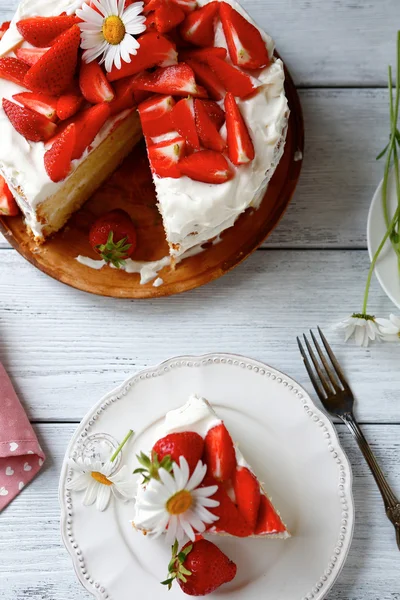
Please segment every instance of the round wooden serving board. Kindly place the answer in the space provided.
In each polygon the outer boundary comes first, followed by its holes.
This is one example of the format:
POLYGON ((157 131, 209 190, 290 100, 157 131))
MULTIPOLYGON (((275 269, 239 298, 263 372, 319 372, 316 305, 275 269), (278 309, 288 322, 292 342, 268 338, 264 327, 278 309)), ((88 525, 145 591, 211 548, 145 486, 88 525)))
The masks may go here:
POLYGON ((89 245, 88 234, 91 225, 96 217, 114 208, 122 208, 130 214, 138 229, 138 247, 132 259, 142 261, 154 261, 169 254, 161 217, 156 206, 156 197, 147 158, 144 142, 140 143, 113 175, 69 222, 65 228, 39 248, 27 233, 22 216, 10 218, 0 218, 0 230, 16 250, 36 267, 57 280, 81 290, 95 294, 120 298, 151 298, 176 294, 201 286, 223 275, 242 261, 258 247, 271 232, 284 214, 294 192, 301 170, 302 160, 295 160, 295 152, 304 152, 304 129, 302 111, 299 98, 290 75, 286 69, 286 91, 291 112, 284 155, 272 179, 259 209, 246 211, 233 226, 222 234, 220 242, 207 248, 202 252, 179 263, 174 270, 167 267, 158 273, 165 283, 155 288, 152 282, 145 285, 140 284, 139 275, 105 267, 98 271, 77 263, 76 257, 80 255, 98 258, 89 245))

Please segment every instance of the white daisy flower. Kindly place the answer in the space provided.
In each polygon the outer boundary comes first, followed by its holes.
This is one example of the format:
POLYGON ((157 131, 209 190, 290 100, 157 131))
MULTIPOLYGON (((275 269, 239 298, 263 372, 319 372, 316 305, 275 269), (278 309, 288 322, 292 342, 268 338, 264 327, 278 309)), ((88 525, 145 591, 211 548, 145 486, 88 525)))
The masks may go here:
POLYGON ((187 537, 194 542, 196 533, 203 533, 208 525, 216 522, 219 518, 206 509, 219 506, 219 502, 211 498, 216 492, 219 486, 199 487, 205 476, 208 467, 199 461, 191 477, 186 459, 181 455, 179 464, 173 463, 173 475, 162 468, 159 471, 159 480, 153 478, 146 486, 141 488, 136 500, 136 510, 142 514, 141 525, 150 534, 157 537, 166 532, 166 542, 172 546, 176 539, 181 544, 187 537))
POLYGON ((125 9, 125 0, 91 0, 91 5, 84 3, 81 9, 76 10, 76 14, 82 21, 79 25, 81 32, 81 46, 85 51, 82 57, 88 64, 101 56, 100 64, 105 63, 106 72, 110 72, 114 64, 120 70, 122 62, 131 63, 131 55, 135 55, 140 45, 134 36, 142 33, 146 30, 145 17, 141 14, 144 6, 143 2, 136 2, 125 9))
POLYGON ((378 326, 374 317, 369 315, 354 314, 341 322, 335 327, 338 329, 343 329, 345 334, 345 343, 354 335, 355 341, 358 346, 368 347, 369 341, 380 340, 378 326))
POLYGON ((379 328, 379 333, 381 337, 384 341, 393 342, 400 342, 400 318, 392 313, 389 318, 390 319, 376 318, 376 322, 379 328))
POLYGON ((130 477, 127 465, 123 466, 116 474, 112 475, 115 464, 109 460, 104 464, 96 460, 78 458, 77 460, 70 459, 69 464, 73 470, 80 474, 67 485, 67 489, 77 491, 86 491, 82 501, 85 506, 89 506, 95 503, 97 510, 104 511, 110 502, 111 494, 120 499, 129 500, 133 498, 135 493, 135 481, 133 477, 130 477))

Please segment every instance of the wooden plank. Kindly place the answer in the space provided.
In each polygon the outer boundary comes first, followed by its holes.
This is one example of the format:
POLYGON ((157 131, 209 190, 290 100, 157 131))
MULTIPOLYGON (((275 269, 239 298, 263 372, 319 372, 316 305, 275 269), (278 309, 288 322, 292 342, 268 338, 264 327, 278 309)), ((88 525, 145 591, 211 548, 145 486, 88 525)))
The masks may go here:
MULTIPOLYGON (((115 386, 141 368, 156 364, 173 355, 200 354, 215 351, 239 353, 262 360, 289 374, 311 390, 297 347, 296 336, 318 324, 326 330, 359 400, 358 415, 365 422, 400 422, 398 348, 390 344, 378 344, 367 350, 343 344, 342 335, 329 329, 344 317, 360 309, 369 261, 366 251, 260 251, 222 279, 192 292, 171 298, 136 302, 101 298, 73 290, 47 277, 27 263, 14 251, 2 250, 0 266, 0 359, 9 371, 32 419, 51 421, 80 420, 90 407, 115 386)), ((373 314, 387 316, 393 307, 374 280, 370 308, 373 314)))
MULTIPOLYGON (((287 213, 276 230, 264 245, 272 247, 291 247, 296 248, 327 247, 366 248, 366 224, 369 207, 374 192, 383 174, 383 163, 374 159, 385 143, 388 130, 387 90, 304 90, 300 92, 305 117, 306 147, 303 170, 297 191, 287 213)), ((3 247, 9 245, 3 241, 3 247)))
MULTIPOLYGON (((81 600, 90 598, 77 581, 67 552, 61 544, 59 526, 59 509, 57 495, 59 473, 67 444, 76 426, 47 424, 37 427, 41 442, 50 457, 46 468, 38 478, 12 502, 2 514, 0 522, 0 595, 3 600, 67 600, 81 600)), ((357 513, 354 540, 347 562, 337 583, 328 596, 326 600, 342 600, 347 597, 353 600, 399 600, 400 578, 398 566, 398 552, 395 542, 393 528, 385 516, 381 498, 373 480, 351 436, 343 426, 339 426, 340 436, 352 464, 354 475, 354 493, 357 513)), ((400 426, 371 426, 364 427, 365 434, 371 442, 385 471, 389 473, 392 485, 400 494, 400 426)))
MULTIPOLYGON (((243 6, 260 25, 273 36, 282 55, 292 71, 297 83, 302 86, 374 86, 386 84, 387 65, 391 62, 395 65, 395 46, 396 24, 400 16, 398 0, 381 0, 377 2, 367 2, 360 0, 271 0, 267 3, 263 0, 242 0, 243 6)), ((0 10, 0 21, 12 18, 18 0, 2 0, 0 10)))

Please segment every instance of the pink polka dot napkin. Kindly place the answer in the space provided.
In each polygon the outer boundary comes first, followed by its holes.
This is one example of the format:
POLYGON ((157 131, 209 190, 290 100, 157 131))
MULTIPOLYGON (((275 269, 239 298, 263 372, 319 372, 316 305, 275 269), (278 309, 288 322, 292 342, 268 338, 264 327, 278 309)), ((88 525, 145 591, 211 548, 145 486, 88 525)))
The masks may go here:
POLYGON ((42 467, 45 457, 30 423, 4 368, 0 362, 0 513, 37 474, 42 467))

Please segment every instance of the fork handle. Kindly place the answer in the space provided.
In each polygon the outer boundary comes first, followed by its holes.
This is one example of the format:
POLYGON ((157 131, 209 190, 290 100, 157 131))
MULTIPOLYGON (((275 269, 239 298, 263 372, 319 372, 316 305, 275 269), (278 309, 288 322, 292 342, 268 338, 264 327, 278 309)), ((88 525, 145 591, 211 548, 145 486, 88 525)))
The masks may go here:
POLYGON ((346 413, 341 417, 355 438, 374 477, 383 499, 387 516, 394 526, 396 531, 396 540, 400 551, 400 502, 395 495, 383 473, 370 446, 352 413, 346 413))

